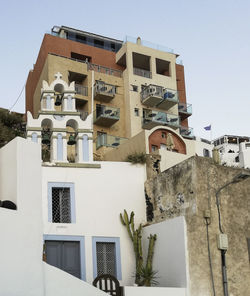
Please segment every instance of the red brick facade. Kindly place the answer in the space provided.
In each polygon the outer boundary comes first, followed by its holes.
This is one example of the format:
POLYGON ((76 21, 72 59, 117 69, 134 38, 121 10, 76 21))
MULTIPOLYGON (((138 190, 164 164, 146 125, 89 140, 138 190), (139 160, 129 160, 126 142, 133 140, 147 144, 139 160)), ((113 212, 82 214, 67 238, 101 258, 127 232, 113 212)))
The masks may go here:
POLYGON ((149 137, 149 151, 151 154, 152 150, 152 146, 155 146, 158 150, 161 146, 161 144, 165 144, 166 146, 167 136, 168 133, 172 134, 174 145, 173 151, 175 151, 179 153, 186 154, 186 146, 184 142, 178 135, 171 131, 166 129, 156 129, 149 137))

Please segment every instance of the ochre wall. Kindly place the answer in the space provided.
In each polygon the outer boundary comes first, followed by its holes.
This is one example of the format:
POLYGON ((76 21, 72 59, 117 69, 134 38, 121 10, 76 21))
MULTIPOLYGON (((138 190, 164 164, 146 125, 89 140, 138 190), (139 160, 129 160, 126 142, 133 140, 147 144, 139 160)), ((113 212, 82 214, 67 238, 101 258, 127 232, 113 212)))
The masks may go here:
POLYGON ((115 59, 116 53, 84 44, 77 42, 46 34, 45 34, 38 56, 34 69, 29 72, 28 78, 26 84, 26 112, 30 110, 33 114, 33 97, 37 83, 38 83, 45 61, 47 57, 48 53, 51 53, 71 58, 71 52, 77 53, 82 55, 91 56, 91 62, 96 64, 110 68, 119 70, 123 70, 123 67, 116 64, 115 59))

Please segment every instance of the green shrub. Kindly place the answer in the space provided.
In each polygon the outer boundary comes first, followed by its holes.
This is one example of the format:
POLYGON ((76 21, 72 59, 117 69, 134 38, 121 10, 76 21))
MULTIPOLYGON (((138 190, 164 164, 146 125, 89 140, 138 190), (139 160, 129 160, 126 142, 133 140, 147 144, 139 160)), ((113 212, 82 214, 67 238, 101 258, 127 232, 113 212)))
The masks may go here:
POLYGON ((127 162, 131 162, 133 164, 145 164, 146 162, 146 154, 144 153, 133 153, 135 154, 131 154, 127 156, 126 160, 127 162))

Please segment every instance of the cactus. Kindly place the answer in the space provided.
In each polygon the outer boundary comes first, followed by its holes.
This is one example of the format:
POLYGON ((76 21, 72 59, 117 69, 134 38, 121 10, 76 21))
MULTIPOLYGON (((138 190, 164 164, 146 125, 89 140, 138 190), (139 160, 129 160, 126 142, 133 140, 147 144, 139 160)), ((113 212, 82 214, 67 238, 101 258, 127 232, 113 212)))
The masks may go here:
MULTIPOLYGON (((131 212, 130 217, 129 217, 127 212, 125 209, 123 214, 124 215, 120 214, 120 218, 121 222, 124 226, 126 226, 127 231, 132 242, 135 256, 136 265, 135 278, 135 283, 140 286, 144 284, 145 284, 145 278, 143 278, 143 274, 144 274, 143 270, 148 270, 152 272, 152 265, 154 250, 155 242, 158 236, 150 234, 150 237, 148 237, 149 241, 147 258, 146 263, 144 268, 142 245, 142 225, 141 223, 137 229, 135 229, 134 218, 134 212, 131 212)), ((151 281, 147 281, 147 286, 150 282, 151 281)))

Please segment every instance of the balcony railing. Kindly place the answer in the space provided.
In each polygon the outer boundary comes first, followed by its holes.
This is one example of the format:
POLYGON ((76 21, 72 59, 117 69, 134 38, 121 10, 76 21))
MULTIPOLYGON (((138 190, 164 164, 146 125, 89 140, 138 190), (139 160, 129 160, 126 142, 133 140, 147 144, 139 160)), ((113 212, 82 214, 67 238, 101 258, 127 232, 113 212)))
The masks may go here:
POLYGON ((88 88, 85 86, 83 86, 79 84, 75 84, 75 88, 76 94, 79 94, 83 96, 88 96, 88 88))
POLYGON ((134 75, 143 76, 141 77, 149 78, 151 79, 152 77, 152 73, 150 71, 138 68, 135 68, 134 66, 133 71, 134 75))
POLYGON ((113 69, 99 65, 90 63, 87 61, 64 56, 52 53, 48 53, 51 55, 57 56, 63 58, 82 63, 87 64, 88 70, 94 70, 96 72, 105 73, 103 74, 112 75, 118 77, 122 77, 122 71, 115 69, 113 69))
POLYGON ((122 77, 122 71, 102 66, 96 64, 88 63, 88 70, 95 70, 93 71, 101 73, 114 76, 118 77, 122 77))
POLYGON ((184 137, 192 139, 194 138, 193 128, 192 128, 181 126, 180 129, 180 134, 184 137))
POLYGON ((112 107, 101 105, 97 105, 94 114, 94 124, 103 126, 108 127, 112 125, 117 122, 120 118, 120 110, 121 109, 112 107))
POLYGON ((178 109, 181 117, 185 119, 186 118, 190 116, 191 114, 192 116, 192 104, 180 103, 179 102, 178 109))
POLYGON ((108 147, 112 147, 114 148, 118 146, 128 140, 129 139, 125 138, 109 135, 105 134, 101 134, 97 136, 96 149, 98 149, 103 146, 108 147))
MULTIPOLYGON (((158 50, 170 53, 174 53, 174 50, 165 46, 164 46, 150 42, 145 40, 141 40, 141 45, 143 45, 143 46, 158 50)), ((137 38, 130 36, 126 36, 124 42, 124 43, 129 42, 137 44, 137 38)))
POLYGON ((108 102, 113 99, 116 93, 116 86, 109 84, 106 83, 102 81, 96 81, 94 88, 94 95, 95 99, 98 99, 103 101, 108 102))
POLYGON ((168 89, 163 87, 151 84, 143 88, 141 95, 141 100, 142 104, 143 104, 150 107, 155 107, 167 110, 172 107, 176 104, 178 103, 178 92, 175 90, 168 89))
POLYGON ((179 117, 176 115, 163 112, 161 112, 150 110, 144 110, 144 116, 142 120, 142 127, 146 129, 150 129, 156 126, 160 125, 169 126, 173 128, 179 128, 179 117))

